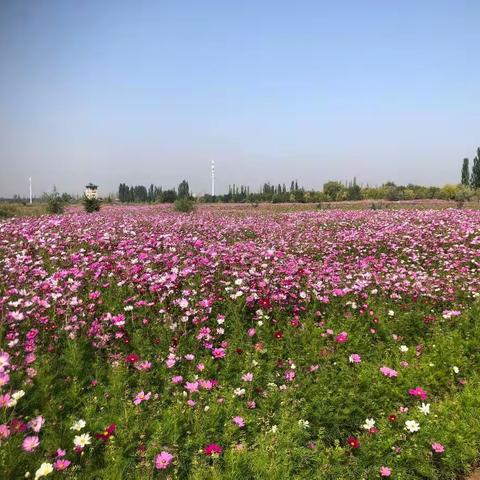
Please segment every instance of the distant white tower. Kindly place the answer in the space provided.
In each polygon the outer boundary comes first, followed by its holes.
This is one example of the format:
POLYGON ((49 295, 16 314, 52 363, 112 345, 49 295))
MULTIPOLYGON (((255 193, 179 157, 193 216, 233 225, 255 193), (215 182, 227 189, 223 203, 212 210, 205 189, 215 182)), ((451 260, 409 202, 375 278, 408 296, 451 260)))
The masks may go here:
POLYGON ((30 176, 29 179, 29 203, 32 204, 32 180, 30 176))
POLYGON ((214 160, 212 160, 211 165, 211 192, 212 196, 215 196, 215 164, 214 160))

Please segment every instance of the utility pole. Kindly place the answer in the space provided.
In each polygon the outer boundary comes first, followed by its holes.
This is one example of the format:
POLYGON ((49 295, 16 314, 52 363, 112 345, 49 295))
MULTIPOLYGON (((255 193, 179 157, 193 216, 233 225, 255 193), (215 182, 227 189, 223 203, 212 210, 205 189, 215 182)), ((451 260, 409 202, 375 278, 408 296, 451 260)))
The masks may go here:
POLYGON ((29 179, 29 203, 32 204, 32 180, 30 176, 29 179))
POLYGON ((211 162, 211 194, 214 198, 215 194, 215 163, 213 159, 211 162))

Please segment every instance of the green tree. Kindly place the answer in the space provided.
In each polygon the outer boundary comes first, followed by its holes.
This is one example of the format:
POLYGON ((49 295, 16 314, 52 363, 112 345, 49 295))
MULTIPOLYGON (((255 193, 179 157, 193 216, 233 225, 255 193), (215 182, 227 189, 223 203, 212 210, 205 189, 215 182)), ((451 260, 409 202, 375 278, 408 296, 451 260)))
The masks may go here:
POLYGON ((468 158, 464 158, 463 163, 461 174, 461 184, 467 187, 470 183, 469 161, 469 159, 468 158))
POLYGON ((179 199, 185 198, 189 198, 190 197, 189 186, 188 182, 185 180, 184 180, 179 184, 178 189, 178 195, 177 195, 179 199))
POLYGON ((470 182, 471 180, 471 187, 474 189, 479 189, 480 187, 480 148, 477 148, 477 154, 473 161, 473 165, 472 168, 470 182))
POLYGON ((337 181, 329 181, 323 185, 323 192, 329 201, 336 201, 338 198, 344 187, 343 187, 342 183, 341 183, 337 181))

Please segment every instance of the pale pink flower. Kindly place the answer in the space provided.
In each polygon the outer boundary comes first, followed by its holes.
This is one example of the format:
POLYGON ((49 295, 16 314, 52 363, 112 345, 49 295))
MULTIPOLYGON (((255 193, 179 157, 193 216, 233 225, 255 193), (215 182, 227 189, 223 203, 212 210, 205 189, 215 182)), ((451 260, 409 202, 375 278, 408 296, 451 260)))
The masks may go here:
POLYGON ((22 449, 27 452, 31 452, 35 451, 38 447, 40 443, 39 438, 38 436, 28 436, 23 439, 22 444, 22 449))
POLYGON ((380 476, 385 477, 390 477, 391 475, 391 469, 385 466, 382 466, 380 469, 380 476))
POLYGON ((137 405, 141 404, 144 400, 145 401, 149 400, 151 396, 151 392, 149 392, 145 394, 144 391, 142 391, 138 393, 133 401, 134 404, 137 405))
POLYGON ((433 443, 431 446, 433 451, 436 453, 442 453, 445 451, 445 447, 442 444, 438 443, 433 443))
POLYGON ((241 428, 245 426, 245 422, 243 418, 240 416, 235 416, 234 418, 233 416, 233 421, 237 426, 241 428))

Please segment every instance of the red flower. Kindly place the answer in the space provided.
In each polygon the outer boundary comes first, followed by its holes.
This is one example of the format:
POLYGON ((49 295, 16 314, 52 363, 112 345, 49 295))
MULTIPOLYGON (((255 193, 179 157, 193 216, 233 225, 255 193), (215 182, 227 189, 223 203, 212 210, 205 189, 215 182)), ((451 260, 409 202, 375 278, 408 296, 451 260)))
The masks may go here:
POLYGON ((358 439, 354 436, 353 435, 349 437, 348 436, 347 443, 348 445, 355 449, 361 448, 360 447, 360 443, 358 439))
POLYGON ((115 424, 111 424, 101 433, 96 433, 95 436, 98 439, 100 439, 105 442, 107 441, 115 434, 116 426, 115 424))
POLYGON ((279 330, 278 330, 274 333, 274 337, 277 339, 282 339, 283 337, 283 332, 279 330))
POLYGON ((126 356, 125 361, 126 363, 130 363, 132 364, 137 362, 140 358, 137 354, 133 353, 130 354, 126 356))
POLYGON ((266 309, 270 308, 271 304, 269 300, 265 298, 259 300, 259 303, 261 307, 266 309))
POLYGON ((223 450, 221 446, 217 444, 213 443, 206 446, 205 445, 204 451, 205 455, 209 456, 216 455, 221 455, 221 454, 223 450))
POLYGON ((394 414, 390 415, 389 414, 388 420, 393 423, 394 422, 395 422, 397 418, 396 415, 392 415, 394 414))

